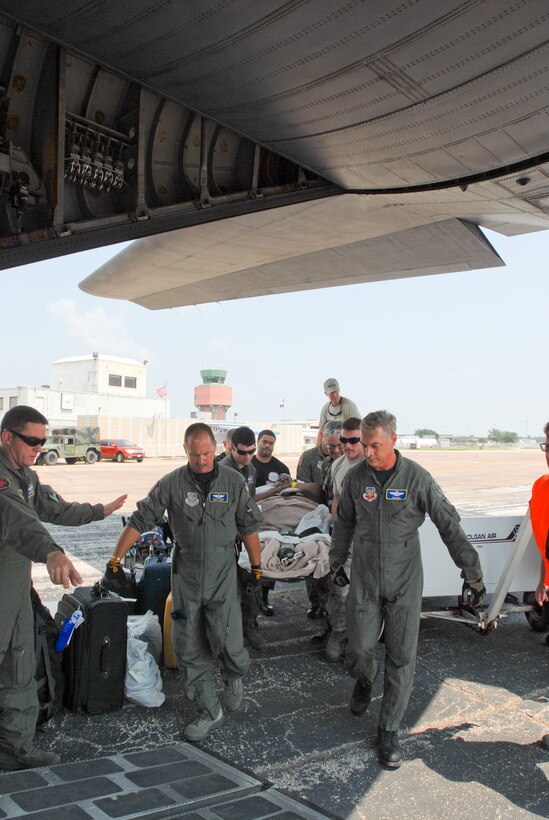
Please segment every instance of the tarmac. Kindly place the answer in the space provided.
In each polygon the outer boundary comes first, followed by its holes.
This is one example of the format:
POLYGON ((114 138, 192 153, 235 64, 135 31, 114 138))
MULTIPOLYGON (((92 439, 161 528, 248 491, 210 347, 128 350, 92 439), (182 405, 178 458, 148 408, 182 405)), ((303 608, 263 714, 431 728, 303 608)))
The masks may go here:
MULTIPOLYGON (((404 761, 399 770, 386 770, 378 763, 374 743, 383 682, 378 677, 371 706, 362 718, 353 717, 348 706, 353 683, 340 663, 328 663, 320 646, 309 641, 322 624, 306 618, 307 598, 303 582, 282 582, 271 595, 275 616, 260 618, 267 645, 263 652, 250 651, 251 663, 241 709, 227 716, 223 725, 198 745, 183 742, 182 729, 194 714, 192 705, 184 699, 177 670, 162 670, 166 702, 151 710, 128 702, 116 713, 95 716, 62 710, 51 720, 46 734, 37 736, 37 745, 60 753, 63 764, 49 769, 0 775, 0 818, 22 816, 76 820, 89 817, 189 817, 193 818, 320 817, 420 820, 457 820, 472 814, 492 818, 549 817, 549 749, 539 741, 549 730, 549 651, 544 635, 533 631, 522 614, 510 615, 487 637, 466 625, 430 619, 422 621, 414 689, 400 734, 404 761)), ((516 485, 501 475, 501 463, 493 485, 469 468, 467 477, 456 467, 455 483, 442 482, 451 500, 460 495, 459 510, 480 515, 492 490, 501 501, 495 513, 524 511, 532 481, 543 471, 539 452, 518 471, 516 485)), ((82 528, 57 528, 61 543, 81 562, 87 584, 99 578, 122 525, 120 515, 82 528)), ((71 500, 83 492, 79 480, 101 479, 99 501, 113 498, 105 476, 143 481, 142 465, 97 465, 86 467, 41 468, 41 476, 71 500), (66 479, 73 491, 62 487, 66 479)), ((52 588, 38 571, 35 583, 46 600, 52 588)), ((96 500, 89 486, 87 498, 96 500)))

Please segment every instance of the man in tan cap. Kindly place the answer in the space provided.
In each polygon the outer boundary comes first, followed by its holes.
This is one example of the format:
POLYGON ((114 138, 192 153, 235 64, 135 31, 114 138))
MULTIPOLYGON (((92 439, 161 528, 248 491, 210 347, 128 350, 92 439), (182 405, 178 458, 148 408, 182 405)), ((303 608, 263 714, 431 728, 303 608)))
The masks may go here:
POLYGON ((316 445, 319 444, 322 438, 322 430, 326 422, 331 421, 337 421, 342 423, 348 419, 354 417, 361 418, 361 415, 355 403, 351 400, 345 397, 341 396, 339 382, 334 378, 329 378, 325 380, 323 388, 325 394, 329 400, 321 409, 316 445))

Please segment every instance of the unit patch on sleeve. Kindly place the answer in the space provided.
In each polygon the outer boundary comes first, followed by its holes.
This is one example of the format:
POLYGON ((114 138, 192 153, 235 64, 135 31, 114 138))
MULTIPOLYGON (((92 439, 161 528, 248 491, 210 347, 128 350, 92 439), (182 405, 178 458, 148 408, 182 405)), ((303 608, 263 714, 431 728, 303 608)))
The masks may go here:
POLYGON ((228 493, 218 492, 210 492, 208 497, 210 502, 219 503, 228 503, 228 493))
POLYGON ((407 499, 408 493, 408 489, 403 489, 387 488, 385 495, 386 500, 392 500, 403 501, 407 499))
POLYGON ((5 478, 0 478, 0 491, 9 489, 10 485, 9 479, 5 478))

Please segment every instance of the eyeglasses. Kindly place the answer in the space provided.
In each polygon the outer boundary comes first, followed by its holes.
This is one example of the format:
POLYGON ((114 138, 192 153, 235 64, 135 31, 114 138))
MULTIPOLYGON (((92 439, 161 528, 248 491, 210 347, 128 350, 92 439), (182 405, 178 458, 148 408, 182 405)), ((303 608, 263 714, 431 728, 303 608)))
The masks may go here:
POLYGON ((549 442, 545 441, 547 442, 543 442, 539 444, 540 448, 543 452, 548 452, 549 442))
POLYGON ((255 455, 256 447, 254 447, 250 450, 242 450, 237 447, 235 449, 237 453, 241 456, 251 456, 255 455))
POLYGON ((33 436, 27 436, 23 434, 13 430, 9 430, 12 434, 16 436, 20 439, 26 444, 31 447, 44 446, 48 438, 40 438, 33 436))
POLYGON ((360 436, 354 436, 350 437, 340 436, 339 440, 343 445, 347 444, 351 444, 353 445, 357 444, 361 441, 360 436))
POLYGON ((327 450, 332 451, 337 450, 341 448, 341 444, 330 444, 326 445, 326 447, 327 450))

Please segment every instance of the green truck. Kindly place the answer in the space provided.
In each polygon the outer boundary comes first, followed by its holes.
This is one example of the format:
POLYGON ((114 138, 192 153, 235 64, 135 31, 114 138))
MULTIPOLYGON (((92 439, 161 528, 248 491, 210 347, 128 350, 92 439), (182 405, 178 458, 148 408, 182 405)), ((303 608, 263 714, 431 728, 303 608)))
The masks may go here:
POLYGON ((79 461, 92 464, 101 459, 101 449, 99 443, 99 427, 85 427, 79 428, 67 427, 65 428, 55 428, 50 431, 46 442, 35 463, 37 464, 54 465, 61 458, 65 460, 67 464, 73 464, 79 461))

